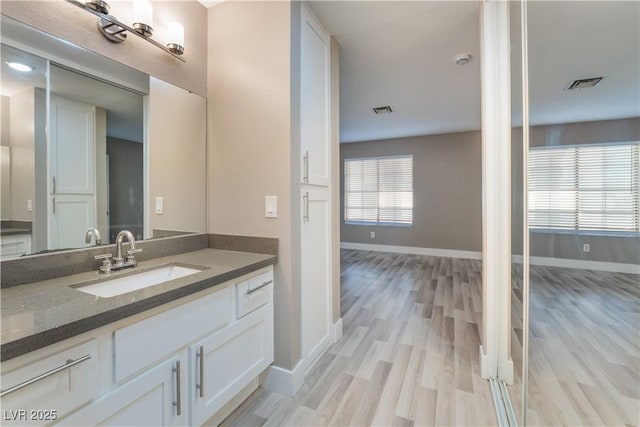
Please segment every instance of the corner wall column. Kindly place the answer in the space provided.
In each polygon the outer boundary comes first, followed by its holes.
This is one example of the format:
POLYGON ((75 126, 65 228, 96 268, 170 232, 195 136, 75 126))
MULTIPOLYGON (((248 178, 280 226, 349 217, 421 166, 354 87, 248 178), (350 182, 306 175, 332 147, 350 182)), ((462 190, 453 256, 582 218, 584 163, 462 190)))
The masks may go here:
POLYGON ((480 348, 480 359, 481 375, 485 378, 497 378, 510 384, 513 380, 513 365, 509 353, 511 258, 511 175, 510 166, 511 158, 510 135, 511 130, 510 85, 509 1, 486 0, 481 3, 480 26, 481 40, 482 137, 483 261, 482 316, 482 344, 480 348))

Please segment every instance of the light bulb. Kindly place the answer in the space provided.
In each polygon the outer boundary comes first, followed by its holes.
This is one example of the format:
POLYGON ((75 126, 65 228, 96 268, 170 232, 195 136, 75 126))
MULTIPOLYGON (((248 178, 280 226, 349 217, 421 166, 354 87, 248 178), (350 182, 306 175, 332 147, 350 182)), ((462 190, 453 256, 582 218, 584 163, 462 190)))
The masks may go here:
POLYGON ((148 37, 152 35, 153 29, 152 30, 153 22, 153 7, 150 1, 146 0, 135 0, 133 4, 133 26, 135 30, 139 33, 144 35, 148 37))
POLYGON ((176 22, 172 22, 168 24, 168 38, 169 42, 177 45, 184 46, 184 26, 181 24, 176 22))
POLYGON ((176 22, 172 22, 168 24, 168 42, 167 46, 171 52, 178 55, 182 55, 184 52, 184 26, 181 24, 176 22))

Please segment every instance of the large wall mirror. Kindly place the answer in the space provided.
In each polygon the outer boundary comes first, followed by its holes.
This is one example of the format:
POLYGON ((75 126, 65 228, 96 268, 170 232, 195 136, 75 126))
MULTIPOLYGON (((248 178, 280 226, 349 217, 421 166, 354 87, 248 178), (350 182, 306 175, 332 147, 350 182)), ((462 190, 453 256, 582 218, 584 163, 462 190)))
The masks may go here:
POLYGON ((94 237, 88 244, 85 238, 88 229, 95 228, 100 232, 103 244, 113 243, 118 232, 124 229, 131 231, 137 239, 160 237, 177 233, 206 231, 205 157, 206 149, 206 99, 57 39, 2 15, 2 46, 1 104, 2 134, 0 157, 2 192, 0 212, 2 221, 2 259, 46 251, 77 248, 97 244, 94 237))
POLYGON ((511 355, 515 365, 514 380, 509 392, 517 425, 638 425, 640 418, 640 337, 638 333, 640 293, 640 3, 623 1, 545 2, 512 3, 512 83, 514 131, 512 135, 513 219, 513 265, 511 355), (525 37, 525 68, 520 68, 521 37, 525 37), (523 81, 528 89, 522 109, 519 88, 523 81), (520 22, 520 6, 526 18, 520 22))

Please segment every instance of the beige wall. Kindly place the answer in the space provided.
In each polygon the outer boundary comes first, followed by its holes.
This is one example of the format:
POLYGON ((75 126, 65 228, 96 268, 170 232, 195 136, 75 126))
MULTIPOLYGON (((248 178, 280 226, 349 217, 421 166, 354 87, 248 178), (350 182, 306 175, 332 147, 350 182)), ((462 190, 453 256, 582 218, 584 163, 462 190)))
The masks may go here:
POLYGON ((299 326, 300 322, 298 285, 294 283, 292 271, 291 180, 291 128, 290 49, 291 7, 288 2, 225 2, 209 9, 209 34, 208 127, 209 201, 208 230, 213 233, 249 235, 279 238, 279 261, 275 269, 275 365, 291 370, 300 356, 299 326), (264 218, 264 195, 278 195, 278 218, 264 218))
MULTIPOLYGON (((530 232, 530 255, 534 256, 635 264, 640 263, 640 236, 622 236, 618 237, 577 234, 555 234, 530 232), (583 252, 582 247, 584 243, 590 244, 590 252, 583 252)), ((634 141, 640 141, 640 118, 625 119, 539 126, 530 127, 530 146, 549 146, 634 141)), ((512 246, 516 254, 521 254, 522 234, 522 129, 517 128, 512 131, 513 205, 512 230, 513 228, 512 246)))
POLYGON ((10 127, 11 155, 11 219, 21 221, 33 221, 33 212, 27 212, 27 200, 35 200, 34 166, 35 144, 35 95, 34 88, 29 88, 12 96, 10 102, 10 114, 14 125, 10 127))
POLYGON ((348 242, 471 251, 482 251, 482 209, 481 141, 480 132, 476 131, 365 142, 340 144, 340 159, 341 177, 344 177, 344 158, 413 154, 414 158, 414 222, 412 227, 349 225, 344 223, 344 183, 340 184, 341 198, 341 241, 348 242), (372 230, 376 235, 375 239, 369 238, 372 230))
POLYGON ((0 127, 0 145, 6 146, 10 146, 10 98, 6 96, 0 96, 0 118, 1 122, 0 127))
MULTIPOLYGON (((100 34, 96 27, 96 17, 64 1, 2 1, 0 5, 1 13, 43 31, 82 47, 206 97, 206 71, 207 35, 206 8, 196 1, 153 1, 155 40, 162 42, 166 33, 167 22, 176 21, 183 23, 185 27, 185 63, 181 62, 141 39, 130 34, 125 42, 117 44, 111 43, 100 34)), ((108 2, 111 6, 111 13, 124 22, 129 22, 132 5, 131 1, 108 2)))
POLYGON ((154 229, 201 232, 207 230, 206 207, 206 99, 157 79, 151 77, 147 119, 149 142, 145 147, 148 151, 149 173, 149 193, 146 197, 149 210, 150 231, 154 229), (163 197, 163 214, 155 214, 155 197, 163 197))
POLYGON ((0 140, 0 145, 2 149, 0 156, 0 208, 0 220, 11 220, 11 201, 10 178, 10 98, 5 96, 0 96, 0 121, 0 131, 1 135, 0 140))

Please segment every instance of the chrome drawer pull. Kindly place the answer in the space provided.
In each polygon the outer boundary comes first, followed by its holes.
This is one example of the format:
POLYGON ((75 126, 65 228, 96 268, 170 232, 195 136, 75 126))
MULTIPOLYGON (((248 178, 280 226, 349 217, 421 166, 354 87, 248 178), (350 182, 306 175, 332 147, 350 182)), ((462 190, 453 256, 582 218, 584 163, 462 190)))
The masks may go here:
POLYGON ((181 373, 180 362, 181 361, 177 360, 175 368, 171 369, 176 373, 176 400, 173 404, 176 408, 176 412, 177 416, 181 416, 181 373))
POLYGON ((259 286, 246 292, 246 295, 250 295, 258 291, 267 286, 273 282, 273 280, 270 280, 263 283, 259 286))
POLYGON ((69 359, 64 365, 60 366, 38 376, 19 384, 8 389, 4 390, 0 392, 0 397, 3 397, 46 378, 57 373, 83 362, 91 358, 91 355, 88 354, 84 356, 75 360, 69 359))
POLYGON ((196 355, 197 359, 199 356, 199 384, 196 384, 196 389, 199 389, 199 397, 203 397, 204 381, 204 347, 200 345, 199 350, 199 351, 196 355))
POLYGON ((303 157, 303 183, 308 183, 309 181, 309 151, 305 151, 305 153, 303 157))

